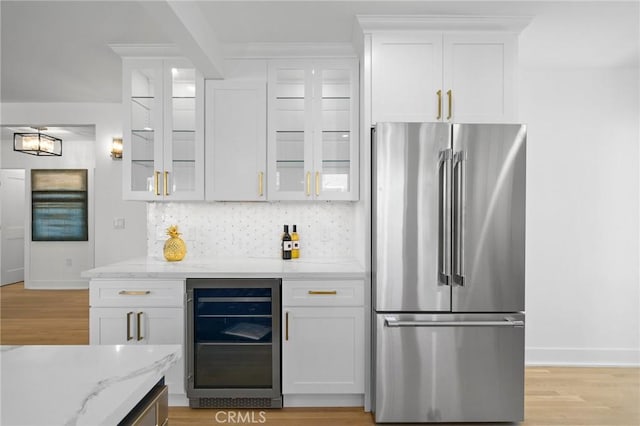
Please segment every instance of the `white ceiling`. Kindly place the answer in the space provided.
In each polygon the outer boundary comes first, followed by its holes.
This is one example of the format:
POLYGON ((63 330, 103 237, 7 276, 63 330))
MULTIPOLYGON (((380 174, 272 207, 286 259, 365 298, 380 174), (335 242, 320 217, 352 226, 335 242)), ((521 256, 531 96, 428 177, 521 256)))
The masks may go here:
MULTIPOLYGON (((640 4, 639 0, 622 2, 604 1, 445 1, 279 1, 210 0, 195 2, 179 2, 196 10, 209 31, 222 45, 242 43, 339 43, 350 42, 356 15, 423 14, 532 16, 533 20, 520 36, 520 58, 522 66, 585 67, 638 66, 640 31, 640 4)), ((166 7, 166 1, 0 1, 1 24, 1 102, 119 102, 121 97, 121 58, 109 48, 108 44, 177 43, 166 22, 155 21, 160 14, 151 13, 156 8, 166 7)))

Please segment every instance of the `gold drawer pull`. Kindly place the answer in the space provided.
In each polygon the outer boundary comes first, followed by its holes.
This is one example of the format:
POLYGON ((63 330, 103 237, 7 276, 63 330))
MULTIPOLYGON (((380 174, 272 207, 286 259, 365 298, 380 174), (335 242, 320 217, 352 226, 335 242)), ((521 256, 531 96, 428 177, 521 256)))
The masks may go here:
POLYGON ((155 171, 154 176, 154 188, 155 194, 156 196, 160 196, 159 187, 159 177, 160 173, 159 171, 155 171))
POLYGON ((308 293, 310 295, 337 295, 337 290, 309 290, 308 293))
POLYGON ((139 312, 136 314, 137 318, 137 340, 140 341, 144 339, 144 338, 142 335, 142 324, 141 326, 143 312, 139 312))
POLYGON ((133 314, 133 312, 128 312, 126 316, 127 318, 127 328, 126 326, 127 339, 125 340, 129 341, 133 339, 133 337, 131 334, 131 317, 133 314))
POLYGON ((288 310, 285 314, 285 340, 288 341, 289 339, 289 314, 288 310))
POLYGON ((117 294, 122 295, 147 295, 151 293, 151 291, 149 290, 122 290, 117 294))

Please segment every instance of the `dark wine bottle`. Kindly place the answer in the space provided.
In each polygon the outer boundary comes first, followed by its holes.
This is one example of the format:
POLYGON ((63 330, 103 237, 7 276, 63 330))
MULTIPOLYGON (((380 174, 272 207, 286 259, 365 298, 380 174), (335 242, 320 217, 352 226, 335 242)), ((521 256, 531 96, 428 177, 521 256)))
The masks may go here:
POLYGON ((292 239, 290 234, 289 233, 288 229, 288 225, 284 225, 284 232, 282 236, 282 259, 286 259, 287 260, 292 258, 292 239))

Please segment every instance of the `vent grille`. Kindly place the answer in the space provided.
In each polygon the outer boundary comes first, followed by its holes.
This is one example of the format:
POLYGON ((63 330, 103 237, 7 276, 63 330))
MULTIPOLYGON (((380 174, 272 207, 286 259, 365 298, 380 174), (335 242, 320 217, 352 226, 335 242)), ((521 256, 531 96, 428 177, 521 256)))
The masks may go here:
POLYGON ((273 404, 274 401, 270 398, 230 398, 189 398, 189 404, 190 408, 272 408, 277 406, 273 404))

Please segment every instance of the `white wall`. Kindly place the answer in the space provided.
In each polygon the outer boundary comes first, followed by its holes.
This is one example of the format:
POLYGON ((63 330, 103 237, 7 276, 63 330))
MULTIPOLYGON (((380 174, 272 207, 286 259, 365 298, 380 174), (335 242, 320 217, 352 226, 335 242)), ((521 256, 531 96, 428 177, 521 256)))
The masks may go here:
POLYGON ((551 69, 521 69, 520 102, 520 120, 528 124, 527 161, 527 272, 526 307, 527 314, 526 359, 528 364, 640 364, 640 356, 639 221, 639 128, 640 112, 638 103, 639 81, 638 68, 551 69))
MULTIPOLYGON (((57 161, 65 167, 87 168, 93 170, 93 191, 89 194, 94 213, 91 247, 88 260, 79 264, 68 271, 64 254, 50 262, 35 262, 30 267, 31 273, 36 277, 42 278, 39 287, 56 288, 87 286, 87 281, 79 277, 80 272, 88 267, 100 266, 133 257, 144 256, 146 252, 146 205, 141 202, 123 202, 121 192, 122 162, 112 160, 109 155, 112 136, 122 136, 122 108, 120 104, 44 103, 3 103, 2 108, 2 124, 37 125, 42 124, 57 125, 95 125, 95 144, 85 144, 81 149, 85 151, 71 150, 69 145, 63 143, 63 156, 58 159, 38 159, 38 168, 58 167, 49 163, 57 161), (113 228, 113 218, 125 218, 125 228, 117 230, 113 228), (62 271, 66 271, 70 274, 61 276, 62 271)), ((27 168, 29 156, 13 153, 11 146, 7 147, 8 141, 2 141, 2 167, 27 168), (22 164, 5 166, 5 162, 13 158, 13 162, 21 162, 22 164)))

